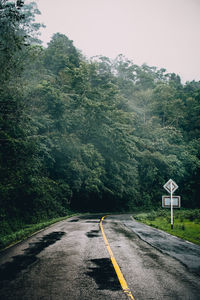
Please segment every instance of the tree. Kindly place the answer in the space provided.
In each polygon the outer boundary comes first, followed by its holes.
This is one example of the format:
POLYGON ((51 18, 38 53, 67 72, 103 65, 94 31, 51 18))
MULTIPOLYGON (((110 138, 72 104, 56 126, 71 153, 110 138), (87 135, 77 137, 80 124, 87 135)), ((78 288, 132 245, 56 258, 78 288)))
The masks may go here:
POLYGON ((45 64, 46 68, 53 72, 54 74, 58 75, 59 72, 64 69, 68 69, 70 73, 73 69, 74 67, 78 67, 79 65, 79 54, 75 47, 73 45, 73 41, 68 39, 65 35, 58 33, 57 33, 53 35, 52 39, 49 44, 45 54, 45 64))

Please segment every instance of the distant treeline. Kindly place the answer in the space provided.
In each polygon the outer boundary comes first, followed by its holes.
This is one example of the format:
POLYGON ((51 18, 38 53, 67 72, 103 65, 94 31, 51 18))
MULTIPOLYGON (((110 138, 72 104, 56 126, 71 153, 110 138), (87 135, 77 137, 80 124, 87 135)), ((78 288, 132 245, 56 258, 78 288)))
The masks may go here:
POLYGON ((87 60, 65 35, 57 33, 52 38, 47 48, 41 47, 38 34, 41 24, 35 23, 35 14, 39 13, 35 2, 24 6, 23 1, 12 1, 0 0, 0 7, 0 179, 0 213, 1 223, 10 220, 23 220, 23 222, 35 222, 46 218, 65 215, 69 210, 102 211, 126 211, 141 207, 160 207, 161 197, 165 192, 163 188, 164 183, 171 178, 180 186, 176 193, 182 196, 182 206, 191 208, 200 207, 199 197, 200 193, 200 82, 193 81, 182 84, 179 76, 144 64, 140 67, 120 54, 113 61, 103 55, 87 60))

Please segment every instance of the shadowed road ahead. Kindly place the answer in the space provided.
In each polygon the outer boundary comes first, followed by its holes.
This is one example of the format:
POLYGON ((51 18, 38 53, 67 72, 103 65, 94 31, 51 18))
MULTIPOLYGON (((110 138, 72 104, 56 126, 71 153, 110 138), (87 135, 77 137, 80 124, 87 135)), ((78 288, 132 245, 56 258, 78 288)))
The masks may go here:
MULTIPOLYGON (((92 215, 75 217, 58 223, 28 239, 28 240, 8 249, 1 253, 0 262, 0 299, 30 300, 34 299, 63 300, 82 300, 129 299, 122 290, 112 264, 101 233, 99 222, 102 215, 92 215)), ((103 228, 111 249, 130 290, 136 300, 142 299, 200 299, 200 278, 198 274, 200 261, 200 247, 190 244, 132 220, 130 215, 113 215, 106 218, 103 222, 103 228)))

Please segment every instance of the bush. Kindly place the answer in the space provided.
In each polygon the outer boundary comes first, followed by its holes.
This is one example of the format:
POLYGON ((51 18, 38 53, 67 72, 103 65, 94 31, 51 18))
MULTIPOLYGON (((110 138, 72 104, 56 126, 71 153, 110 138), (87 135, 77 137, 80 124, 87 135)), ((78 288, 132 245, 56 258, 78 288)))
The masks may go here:
POLYGON ((151 221, 154 221, 157 216, 157 213, 155 211, 151 211, 153 212, 149 213, 147 219, 151 221))

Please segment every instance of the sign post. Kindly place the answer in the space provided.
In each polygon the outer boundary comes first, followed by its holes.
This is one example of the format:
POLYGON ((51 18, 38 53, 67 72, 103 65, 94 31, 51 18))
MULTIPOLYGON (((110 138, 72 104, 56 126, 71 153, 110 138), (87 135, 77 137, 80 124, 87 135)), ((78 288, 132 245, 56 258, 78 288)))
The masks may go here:
POLYGON ((171 216, 171 229, 173 229, 173 194, 178 187, 178 185, 171 179, 163 186, 170 194, 170 200, 171 216))
POLYGON ((170 198, 171 202, 171 229, 173 229, 173 198, 172 185, 172 181, 170 184, 170 196, 171 200, 170 198))

